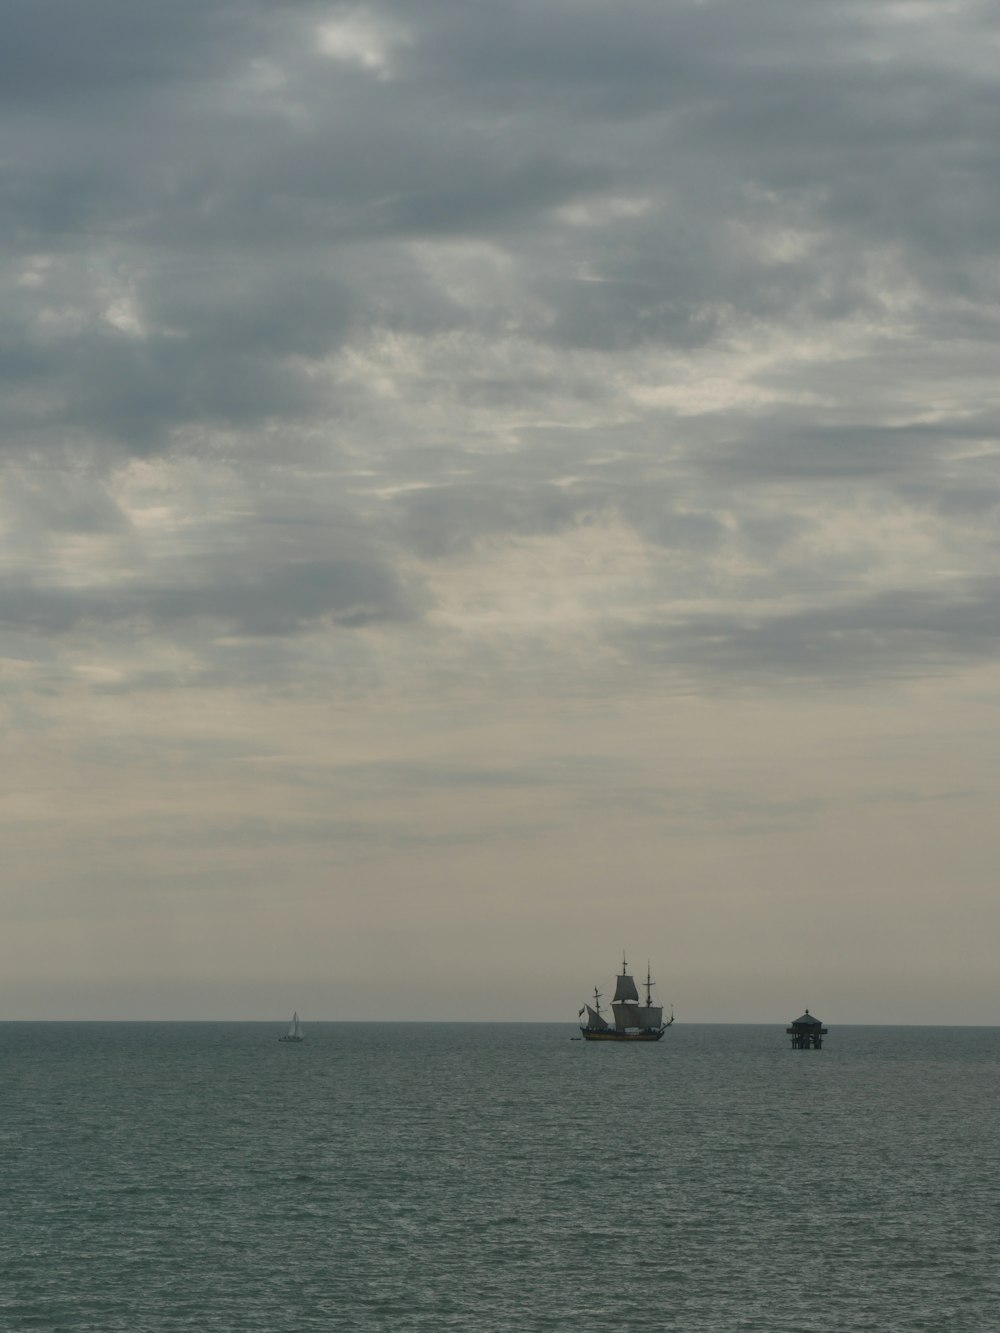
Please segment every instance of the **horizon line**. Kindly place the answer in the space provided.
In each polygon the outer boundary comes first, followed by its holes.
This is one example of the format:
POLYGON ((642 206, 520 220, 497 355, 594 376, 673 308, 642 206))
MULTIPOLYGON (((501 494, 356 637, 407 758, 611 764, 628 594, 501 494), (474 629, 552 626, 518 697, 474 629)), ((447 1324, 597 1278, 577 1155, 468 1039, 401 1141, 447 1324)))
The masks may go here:
MULTIPOLYGON (((532 1020, 387 1018, 383 1019, 299 1019, 303 1027, 311 1025, 374 1026, 384 1025, 499 1026, 558 1026, 578 1029, 579 1025, 568 1019, 532 1020)), ((0 1018, 0 1025, 27 1024, 74 1024, 97 1023, 144 1024, 245 1024, 287 1027, 288 1019, 260 1018, 133 1018, 74 1017, 70 1018, 0 1018)), ((842 1022, 832 1024, 838 1029, 865 1027, 904 1028, 1000 1028, 1000 1023, 937 1022, 911 1023, 842 1022)), ((671 1026, 754 1027, 771 1027, 790 1024, 791 1019, 770 1020, 676 1020, 671 1026)), ((829 1026, 829 1021, 823 1018, 822 1023, 829 1026)))

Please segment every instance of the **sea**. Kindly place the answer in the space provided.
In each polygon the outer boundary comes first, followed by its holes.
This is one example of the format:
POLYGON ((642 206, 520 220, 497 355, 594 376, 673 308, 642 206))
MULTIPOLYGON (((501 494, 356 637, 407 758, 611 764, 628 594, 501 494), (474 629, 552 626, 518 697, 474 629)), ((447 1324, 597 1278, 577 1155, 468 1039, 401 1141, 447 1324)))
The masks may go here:
POLYGON ((783 1026, 675 1024, 658 1044, 584 1043, 573 1024, 308 1023, 302 1044, 281 1043, 278 1023, 0 1023, 0 1330, 78 1333, 304 1333, 308 1330, 633 1333, 750 1333, 990 1333, 1000 1322, 1000 1028, 830 1026, 822 1051, 793 1051, 783 1026))

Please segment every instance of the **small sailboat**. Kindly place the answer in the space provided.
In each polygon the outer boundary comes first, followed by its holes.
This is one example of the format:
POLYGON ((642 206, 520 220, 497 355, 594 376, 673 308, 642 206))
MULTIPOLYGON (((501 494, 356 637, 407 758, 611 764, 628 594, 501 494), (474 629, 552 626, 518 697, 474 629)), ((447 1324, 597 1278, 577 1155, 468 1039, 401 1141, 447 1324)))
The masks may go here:
POLYGON ((301 1042, 305 1039, 301 1029, 301 1024, 296 1010, 293 1016, 291 1023, 286 1034, 282 1035, 278 1040, 282 1042, 301 1042))
POLYGON ((652 981, 649 964, 647 970, 645 1004, 639 1004, 640 999, 634 978, 627 971, 627 963, 623 954, 622 973, 616 977, 616 989, 612 1006, 614 1026, 610 1025, 601 1013, 600 992, 594 987, 594 1007, 586 1003, 579 1012, 579 1016, 587 1015, 586 1023, 581 1023, 581 1034, 586 1041, 658 1041, 674 1020, 672 1007, 669 1019, 664 1023, 662 1006, 651 1004, 652 981))

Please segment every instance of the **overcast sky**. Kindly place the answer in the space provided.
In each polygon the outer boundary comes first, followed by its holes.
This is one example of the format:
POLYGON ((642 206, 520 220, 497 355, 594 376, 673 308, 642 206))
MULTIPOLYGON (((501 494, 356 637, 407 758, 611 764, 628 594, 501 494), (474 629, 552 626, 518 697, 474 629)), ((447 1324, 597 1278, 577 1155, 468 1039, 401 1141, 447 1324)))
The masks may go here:
POLYGON ((566 1019, 628 956, 684 1021, 784 1021, 808 1006, 828 1022, 1000 1023, 996 960, 1000 929, 1000 448, 1000 4, 973 0, 416 0, 350 5, 278 0, 7 0, 0 63, 1 684, 4 708, 0 1018, 385 1018, 566 1019))

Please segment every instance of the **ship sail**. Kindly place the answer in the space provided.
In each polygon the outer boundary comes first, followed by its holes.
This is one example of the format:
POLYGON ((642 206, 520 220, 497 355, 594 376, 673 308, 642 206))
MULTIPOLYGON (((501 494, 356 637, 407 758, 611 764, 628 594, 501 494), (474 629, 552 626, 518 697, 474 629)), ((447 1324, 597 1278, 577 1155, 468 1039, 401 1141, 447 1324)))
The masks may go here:
POLYGON ((607 1029, 608 1025, 605 1019, 588 1004, 584 1008, 586 1008, 588 1021, 587 1026, 592 1029, 603 1030, 607 1029))
POLYGON ((640 1026, 639 1017, 639 1006, 635 1003, 613 1002, 612 1007, 615 1017, 616 1027, 621 1029, 628 1028, 636 1028, 640 1026))
POLYGON ((644 1003, 639 1010, 639 1026, 641 1031, 659 1031, 663 1024, 663 1007, 652 1005, 651 992, 653 985, 650 966, 647 961, 647 977, 645 983, 646 994, 644 1003))
POLYGON ((616 989, 613 1002, 639 1002, 639 996, 634 978, 627 973, 627 964, 623 956, 622 973, 616 977, 616 989))
POLYGON ((634 978, 626 974, 619 974, 616 979, 616 988, 614 1001, 623 1002, 638 1002, 639 997, 634 978))

